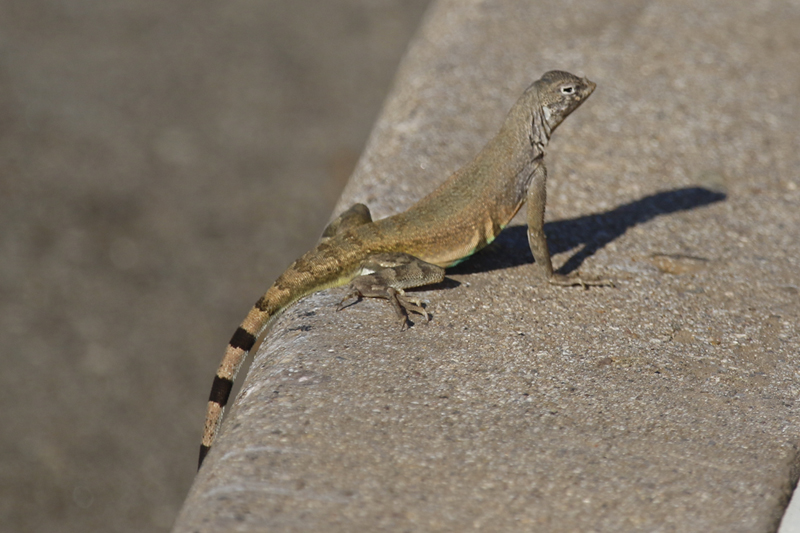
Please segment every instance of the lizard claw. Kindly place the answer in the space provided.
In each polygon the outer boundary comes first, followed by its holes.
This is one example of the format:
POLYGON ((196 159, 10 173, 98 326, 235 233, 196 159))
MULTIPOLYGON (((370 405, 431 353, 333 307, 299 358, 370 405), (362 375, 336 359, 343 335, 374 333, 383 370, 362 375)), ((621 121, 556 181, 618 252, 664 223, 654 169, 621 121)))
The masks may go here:
POLYGON ((405 330, 410 326, 409 313, 415 313, 424 316, 426 320, 430 320, 430 315, 422 305, 422 301, 409 298, 402 290, 399 290, 389 287, 386 292, 387 298, 392 305, 396 313, 402 322, 402 329, 405 330))
POLYGON ((340 301, 336 309, 337 312, 356 303, 362 299, 362 295, 357 289, 351 288, 340 301), (349 299, 353 299, 353 302, 345 304, 349 299))
MULTIPOLYGON (((410 313, 415 313, 423 316, 429 321, 431 317, 420 300, 409 298, 401 289, 397 289, 390 287, 386 287, 383 291, 370 293, 369 296, 383 298, 389 301, 398 317, 402 322, 402 330, 407 329, 411 323, 408 317, 410 313)), ((339 303, 336 310, 339 311, 356 303, 362 299, 365 295, 357 287, 351 287, 339 303)))

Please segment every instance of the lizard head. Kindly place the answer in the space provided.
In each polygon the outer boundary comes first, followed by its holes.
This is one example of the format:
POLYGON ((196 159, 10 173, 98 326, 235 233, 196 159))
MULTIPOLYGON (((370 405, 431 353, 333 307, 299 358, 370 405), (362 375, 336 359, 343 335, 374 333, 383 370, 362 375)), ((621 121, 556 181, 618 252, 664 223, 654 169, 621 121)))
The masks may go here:
POLYGON ((550 133, 593 92, 597 85, 586 78, 580 78, 568 72, 554 70, 546 73, 528 89, 538 96, 538 105, 541 110, 542 117, 550 133))

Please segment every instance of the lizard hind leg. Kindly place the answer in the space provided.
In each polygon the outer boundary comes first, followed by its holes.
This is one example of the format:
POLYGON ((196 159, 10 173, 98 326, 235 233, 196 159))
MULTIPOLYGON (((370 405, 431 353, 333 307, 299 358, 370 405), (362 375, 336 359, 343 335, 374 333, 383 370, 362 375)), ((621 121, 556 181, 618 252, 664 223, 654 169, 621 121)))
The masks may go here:
POLYGON ((409 254, 396 252, 370 255, 362 264, 362 274, 353 279, 346 294, 340 303, 339 310, 347 306, 346 302, 352 299, 359 300, 363 298, 380 298, 388 300, 402 324, 404 330, 409 324, 409 313, 416 313, 430 320, 430 316, 419 300, 411 298, 405 294, 404 289, 419 287, 441 282, 444 278, 445 270, 441 267, 424 261, 409 254))
POLYGON ((321 243, 335 236, 355 227, 370 223, 372 222, 371 214, 368 207, 360 202, 352 206, 341 214, 326 227, 321 236, 321 243))

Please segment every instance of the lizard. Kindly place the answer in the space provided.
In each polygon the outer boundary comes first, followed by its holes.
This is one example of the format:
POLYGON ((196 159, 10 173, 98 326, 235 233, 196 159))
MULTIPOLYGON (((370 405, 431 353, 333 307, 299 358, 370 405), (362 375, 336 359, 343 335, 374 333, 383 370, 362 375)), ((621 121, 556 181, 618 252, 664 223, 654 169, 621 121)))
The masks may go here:
POLYGON ((350 284, 337 309, 342 309, 349 300, 367 297, 387 299, 406 329, 410 312, 430 318, 422 303, 405 294, 404 290, 443 282, 446 268, 456 265, 493 241, 527 200, 528 240, 540 278, 558 286, 592 286, 613 285, 608 281, 554 272, 544 230, 547 171, 543 161, 545 148, 554 129, 590 96, 596 87, 596 83, 563 71, 549 71, 531 85, 512 107, 499 131, 471 161, 455 172, 434 191, 403 212, 374 222, 365 204, 355 204, 327 226, 317 246, 293 262, 254 305, 231 338, 215 376, 209 398, 198 465, 199 469, 218 432, 236 375, 257 339, 286 308, 305 296, 324 289, 350 284))

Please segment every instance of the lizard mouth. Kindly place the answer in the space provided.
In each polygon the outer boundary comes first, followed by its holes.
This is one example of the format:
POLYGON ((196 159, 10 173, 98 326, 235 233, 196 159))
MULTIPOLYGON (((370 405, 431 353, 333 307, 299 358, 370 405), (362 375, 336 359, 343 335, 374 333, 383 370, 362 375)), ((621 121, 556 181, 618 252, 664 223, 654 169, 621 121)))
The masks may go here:
POLYGON ((585 77, 581 79, 586 85, 588 88, 587 94, 586 95, 587 97, 592 94, 596 87, 596 83, 592 82, 587 78, 585 77))

